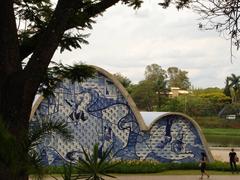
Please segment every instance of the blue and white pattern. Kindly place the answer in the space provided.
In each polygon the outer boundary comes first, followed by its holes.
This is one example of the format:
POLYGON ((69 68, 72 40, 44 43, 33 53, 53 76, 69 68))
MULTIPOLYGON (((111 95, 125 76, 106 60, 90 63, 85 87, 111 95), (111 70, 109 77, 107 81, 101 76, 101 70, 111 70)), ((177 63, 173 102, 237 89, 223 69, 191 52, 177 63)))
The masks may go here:
POLYGON ((111 80, 99 72, 98 72, 95 78, 86 81, 82 83, 73 83, 69 80, 65 79, 58 85, 54 92, 55 96, 51 96, 43 100, 37 109, 31 121, 31 127, 41 125, 41 122, 47 118, 48 120, 66 122, 71 130, 74 138, 72 141, 66 141, 61 136, 54 134, 45 137, 42 143, 35 147, 41 155, 45 165, 60 165, 65 161, 70 161, 74 162, 82 155, 81 146, 87 149, 92 149, 95 143, 99 143, 99 151, 113 146, 112 155, 114 159, 125 160, 157 160, 161 162, 187 162, 198 161, 200 158, 200 153, 204 151, 203 144, 197 131, 191 121, 180 115, 169 115, 162 118, 155 122, 149 131, 141 131, 137 120, 129 104, 119 90, 111 80))

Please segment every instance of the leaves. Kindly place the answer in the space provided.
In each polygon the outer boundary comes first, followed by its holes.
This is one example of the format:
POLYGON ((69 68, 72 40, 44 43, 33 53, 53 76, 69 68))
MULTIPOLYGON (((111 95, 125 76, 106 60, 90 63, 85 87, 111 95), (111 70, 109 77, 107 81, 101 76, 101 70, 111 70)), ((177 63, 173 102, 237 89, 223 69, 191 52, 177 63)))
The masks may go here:
POLYGON ((232 98, 232 102, 239 102, 240 100, 240 76, 236 76, 235 74, 231 74, 231 76, 228 76, 226 79, 226 83, 225 87, 224 92, 226 95, 231 97, 232 98))
POLYGON ((171 3, 175 5, 177 9, 180 9, 186 7, 188 8, 189 7, 189 3, 193 2, 191 1, 193 0, 165 0, 162 2, 158 3, 159 5, 166 9, 167 8, 169 7, 171 3))
POLYGON ((87 79, 93 77, 96 71, 94 67, 80 63, 81 64, 75 64, 72 66, 68 65, 64 65, 61 63, 53 63, 54 65, 48 69, 38 90, 38 94, 39 93, 43 94, 44 97, 51 96, 51 95, 54 96, 54 94, 53 92, 58 82, 60 82, 65 78, 69 79, 73 82, 82 82, 87 79))
POLYGON ((201 16, 200 20, 201 22, 201 29, 208 30, 214 30, 218 32, 225 38, 230 40, 231 44, 230 50, 231 52, 231 61, 233 56, 233 51, 232 47, 235 46, 238 51, 240 43, 239 38, 240 33, 239 28, 239 21, 240 13, 239 15, 240 10, 239 1, 237 0, 196 0, 192 5, 193 10, 201 16))
POLYGON ((38 32, 40 30, 46 26, 53 12, 53 6, 50 1, 51 0, 40 0, 42 1, 34 0, 16 0, 15 3, 15 11, 16 17, 19 21, 19 33, 20 35, 25 32, 34 33, 38 32))
POLYGON ((74 49, 79 48, 81 48, 81 44, 88 44, 88 41, 84 40, 90 35, 88 34, 84 34, 86 35, 78 34, 80 33, 73 35, 75 34, 69 33, 65 33, 62 38, 59 44, 60 48, 60 51, 61 53, 66 49, 70 51, 74 48, 74 49))
POLYGON ((80 157, 79 160, 78 164, 76 168, 78 173, 75 177, 77 179, 86 179, 84 178, 91 180, 102 180, 104 179, 103 176, 107 176, 109 177, 116 178, 113 176, 108 174, 107 171, 119 164, 117 163, 110 163, 110 159, 109 159, 112 148, 109 148, 101 153, 100 155, 99 152, 99 148, 98 144, 95 144, 91 153, 87 152, 82 146, 83 157, 80 157))
POLYGON ((59 121, 57 121, 53 122, 47 118, 42 120, 37 120, 37 122, 32 122, 33 124, 29 130, 28 139, 28 151, 33 150, 34 147, 40 143, 41 143, 41 140, 47 136, 45 135, 49 135, 58 134, 64 138, 66 140, 70 140, 74 137, 71 134, 70 130, 68 128, 66 123, 59 121))
POLYGON ((0 152, 0 168, 10 172, 13 178, 18 176, 20 173, 24 172, 29 174, 30 172, 36 174, 38 179, 42 177, 43 173, 43 168, 41 165, 41 158, 35 148, 35 146, 39 144, 43 138, 47 135, 54 134, 58 134, 66 139, 71 140, 72 136, 66 124, 58 121, 54 122, 50 121, 46 119, 37 121, 29 130, 29 134, 19 143, 16 138, 10 133, 7 127, 0 118, 0 145, 1 143, 0 152))
POLYGON ((169 79, 168 83, 169 87, 179 87, 181 89, 185 90, 189 89, 191 84, 188 77, 187 76, 188 72, 177 68, 178 67, 169 67, 167 70, 168 75, 169 79))
POLYGON ((131 80, 125 76, 120 73, 116 73, 112 75, 124 86, 122 87, 128 88, 131 84, 131 80))

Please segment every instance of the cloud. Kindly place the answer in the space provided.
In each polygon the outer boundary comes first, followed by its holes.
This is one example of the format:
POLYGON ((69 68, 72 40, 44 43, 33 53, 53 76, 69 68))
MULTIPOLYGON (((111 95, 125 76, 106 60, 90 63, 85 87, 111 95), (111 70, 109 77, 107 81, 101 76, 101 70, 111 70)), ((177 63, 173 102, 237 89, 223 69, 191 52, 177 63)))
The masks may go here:
MULTIPOLYGON (((90 44, 72 52, 64 52, 63 54, 55 53, 54 59, 57 60, 61 59, 63 63, 72 64, 73 62, 82 61, 86 63, 99 66, 113 73, 119 72, 131 79, 135 83, 143 79, 145 67, 150 64, 156 63, 166 69, 171 66, 175 66, 181 69, 188 71, 191 82, 195 87, 224 87, 225 78, 232 73, 240 75, 240 68, 239 70, 240 61, 235 57, 232 65, 230 61, 230 43, 219 35, 216 31, 200 31, 197 26, 198 22, 197 20, 198 16, 189 10, 183 10, 177 11, 175 8, 163 9, 150 0, 145 2, 144 6, 137 11, 123 5, 119 4, 111 8, 101 16, 96 19, 97 23, 93 25, 93 30, 89 31, 91 35, 88 40, 90 44)), ((239 51, 235 55, 239 58, 239 51)))

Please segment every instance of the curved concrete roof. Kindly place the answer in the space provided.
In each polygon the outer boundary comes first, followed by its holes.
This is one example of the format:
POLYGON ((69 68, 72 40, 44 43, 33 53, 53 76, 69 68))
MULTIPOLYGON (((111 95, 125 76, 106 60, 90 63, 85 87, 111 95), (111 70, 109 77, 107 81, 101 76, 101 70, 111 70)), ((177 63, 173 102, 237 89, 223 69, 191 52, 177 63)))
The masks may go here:
POLYGON ((140 112, 140 113, 143 119, 145 124, 149 127, 153 122, 161 116, 162 116, 168 113, 169 112, 149 112, 144 111, 140 112))
MULTIPOLYGON (((197 130, 203 143, 203 145, 209 158, 209 161, 213 161, 213 158, 207 145, 207 143, 205 137, 204 137, 200 127, 199 126, 192 118, 186 115, 181 113, 171 112, 139 112, 136 105, 126 90, 122 85, 113 75, 101 68, 95 66, 91 66, 96 69, 96 71, 102 74, 108 78, 112 80, 112 81, 126 99, 135 116, 141 130, 144 131, 149 131, 153 125, 155 123, 160 120, 161 120, 162 117, 170 115, 179 115, 184 117, 190 121, 194 126, 197 130)), ((44 98, 40 96, 33 106, 30 118, 31 119, 41 102, 44 98)))
POLYGON ((207 142, 200 127, 196 122, 195 120, 185 114, 176 112, 140 112, 146 125, 148 126, 148 131, 150 131, 152 127, 156 122, 161 121, 161 117, 162 118, 166 116, 173 115, 178 115, 183 117, 190 121, 196 129, 199 135, 204 147, 209 161, 212 162, 214 161, 213 157, 207 144, 207 142))
MULTIPOLYGON (((144 121, 136 105, 131 97, 126 90, 118 80, 111 74, 105 70, 99 67, 91 65, 93 67, 97 70, 96 71, 102 74, 108 78, 111 79, 115 86, 116 86, 127 101, 135 116, 138 123, 140 127, 140 129, 144 131, 148 129, 148 128, 144 122, 144 121)), ((34 115, 38 107, 44 98, 43 96, 37 96, 39 97, 34 100, 35 101, 33 105, 30 117, 30 120, 34 115)))
POLYGON ((123 96, 124 96, 133 112, 139 125, 141 130, 147 130, 148 128, 144 122, 144 121, 138 109, 137 108, 137 107, 133 100, 129 94, 119 81, 111 74, 103 69, 95 66, 93 66, 97 71, 104 75, 108 78, 112 80, 114 84, 120 91, 123 96))

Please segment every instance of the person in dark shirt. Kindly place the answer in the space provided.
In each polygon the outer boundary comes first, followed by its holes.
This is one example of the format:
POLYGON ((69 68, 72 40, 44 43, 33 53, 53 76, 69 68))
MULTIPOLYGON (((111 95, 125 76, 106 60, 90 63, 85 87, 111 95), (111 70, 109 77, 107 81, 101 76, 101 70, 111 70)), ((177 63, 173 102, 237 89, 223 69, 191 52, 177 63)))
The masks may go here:
POLYGON ((229 156, 230 165, 232 173, 237 172, 238 174, 236 162, 237 156, 236 151, 235 153, 234 149, 231 149, 231 153, 230 151, 229 156))
POLYGON ((204 179, 203 178, 204 173, 209 179, 210 175, 206 172, 206 170, 207 156, 206 155, 203 151, 201 154, 200 166, 201 174, 201 175, 200 179, 204 179))

